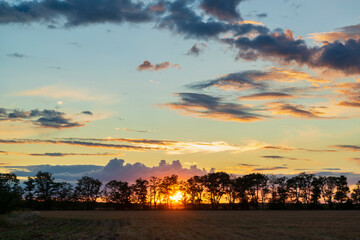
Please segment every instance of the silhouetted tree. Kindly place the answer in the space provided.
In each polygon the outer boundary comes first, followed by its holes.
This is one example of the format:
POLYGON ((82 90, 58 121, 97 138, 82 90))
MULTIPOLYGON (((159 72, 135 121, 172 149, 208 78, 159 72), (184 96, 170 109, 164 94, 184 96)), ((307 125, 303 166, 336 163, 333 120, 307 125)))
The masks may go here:
POLYGON ((52 200, 56 191, 54 179, 51 174, 52 173, 39 171, 35 176, 34 178, 35 184, 35 193, 36 199, 44 204, 44 208, 49 209, 50 209, 52 204, 52 200))
POLYGON ((360 180, 359 180, 356 185, 354 189, 352 190, 351 197, 354 203, 355 204, 359 205, 357 206, 360 207, 360 180))
POLYGON ((341 175, 341 176, 336 178, 336 184, 335 182, 336 190, 335 197, 334 199, 338 201, 341 204, 345 202, 348 199, 347 194, 350 192, 349 189, 347 182, 347 178, 345 176, 341 175))
POLYGON ((162 201, 165 203, 168 208, 171 207, 171 201, 170 197, 174 194, 175 194, 178 189, 177 188, 178 180, 178 176, 174 174, 170 176, 165 176, 162 181, 160 185, 160 192, 162 196, 162 201))
POLYGON ((118 205, 123 208, 126 207, 130 207, 130 199, 132 192, 132 190, 128 183, 122 181, 112 180, 105 185, 104 192, 105 197, 107 202, 114 203, 118 205))
POLYGON ((59 182, 61 183, 55 183, 55 187, 56 191, 55 196, 56 200, 61 202, 65 201, 69 201, 73 199, 74 195, 73 190, 73 186, 69 183, 63 182, 59 182))
POLYGON ((207 191, 210 202, 213 209, 217 209, 222 196, 225 194, 226 187, 229 183, 230 179, 229 174, 228 174, 224 172, 218 172, 214 173, 210 173, 206 175, 205 176, 204 180, 206 191, 207 191))
POLYGON ((328 204, 329 208, 332 208, 333 201, 332 201, 334 196, 334 192, 336 185, 337 178, 332 176, 330 176, 325 179, 325 185, 323 189, 323 197, 326 203, 328 204))
POLYGON ((22 191, 22 189, 19 184, 19 180, 18 180, 16 175, 12 173, 0 173, 0 213, 5 213, 11 211, 20 205, 21 201, 22 191))
POLYGON ((147 190, 149 182, 146 180, 140 178, 136 180, 135 184, 133 184, 131 188, 132 188, 134 202, 139 205, 143 208, 145 207, 147 200, 148 191, 147 190))
POLYGON ((161 179, 157 177, 151 176, 153 177, 150 177, 149 185, 150 197, 150 207, 152 203, 154 204, 154 208, 155 210, 157 206, 157 202, 160 201, 160 187, 161 179))
POLYGON ((82 178, 78 180, 75 190, 75 194, 76 198, 87 203, 87 208, 91 208, 99 197, 100 197, 101 191, 100 189, 102 185, 102 182, 97 179, 92 178, 87 176, 83 176, 82 178))
POLYGON ((205 178, 203 177, 198 176, 194 176, 187 180, 188 185, 187 186, 186 191, 189 195, 189 199, 190 203, 199 208, 200 208, 202 201, 203 201, 204 185, 205 178))
POLYGON ((24 196, 27 201, 30 201, 34 199, 35 183, 35 182, 34 178, 30 177, 28 177, 28 180, 23 182, 25 186, 24 188, 25 196, 24 196))
POLYGON ((324 187, 325 182, 325 178, 320 176, 318 177, 314 177, 311 184, 311 203, 314 205, 319 205, 319 201, 321 197, 323 187, 324 187))

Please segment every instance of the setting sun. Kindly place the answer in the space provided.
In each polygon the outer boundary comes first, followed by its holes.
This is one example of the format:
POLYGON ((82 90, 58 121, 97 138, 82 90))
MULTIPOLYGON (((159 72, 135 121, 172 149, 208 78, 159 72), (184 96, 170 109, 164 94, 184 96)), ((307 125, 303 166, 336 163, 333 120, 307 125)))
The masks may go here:
POLYGON ((183 194, 182 193, 178 191, 178 192, 175 193, 175 194, 170 197, 171 200, 176 203, 180 202, 181 198, 182 200, 183 194))

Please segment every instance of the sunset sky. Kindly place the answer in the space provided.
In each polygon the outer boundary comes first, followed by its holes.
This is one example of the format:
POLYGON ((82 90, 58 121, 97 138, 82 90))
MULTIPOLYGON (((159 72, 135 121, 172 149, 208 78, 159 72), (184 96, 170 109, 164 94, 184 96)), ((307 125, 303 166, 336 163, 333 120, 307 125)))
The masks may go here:
POLYGON ((254 172, 290 175, 302 172, 339 175, 344 174, 350 178, 360 178, 360 1, 356 0, 228 0, 224 1, 208 0, 141 1, 131 0, 56 0, 29 1, 0 0, 0 172, 12 171, 22 176, 30 175, 39 170, 52 171, 56 177, 71 180, 88 173, 103 179, 117 178, 131 180, 136 177, 172 173, 188 175, 206 173, 213 169, 239 175, 254 172))

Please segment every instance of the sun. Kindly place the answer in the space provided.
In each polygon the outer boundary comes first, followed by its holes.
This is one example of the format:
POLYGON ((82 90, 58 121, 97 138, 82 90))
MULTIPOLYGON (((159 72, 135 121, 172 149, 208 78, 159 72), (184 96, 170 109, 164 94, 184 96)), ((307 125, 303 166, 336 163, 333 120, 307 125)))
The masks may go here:
POLYGON ((182 197, 183 194, 182 193, 178 191, 178 192, 175 193, 175 194, 170 197, 170 198, 173 202, 177 203, 181 200, 183 196, 182 197))

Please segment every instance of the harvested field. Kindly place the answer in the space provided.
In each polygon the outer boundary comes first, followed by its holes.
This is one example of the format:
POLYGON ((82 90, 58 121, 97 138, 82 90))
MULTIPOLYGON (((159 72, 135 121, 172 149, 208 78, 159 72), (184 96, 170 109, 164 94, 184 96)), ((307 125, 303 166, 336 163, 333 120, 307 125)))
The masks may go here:
POLYGON ((337 239, 341 240, 348 239, 360 239, 360 211, 354 211, 44 211, 36 213, 41 217, 37 217, 34 221, 23 225, 19 224, 3 227, 0 233, 1 239, 170 239, 263 239, 337 239))

